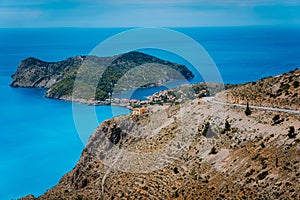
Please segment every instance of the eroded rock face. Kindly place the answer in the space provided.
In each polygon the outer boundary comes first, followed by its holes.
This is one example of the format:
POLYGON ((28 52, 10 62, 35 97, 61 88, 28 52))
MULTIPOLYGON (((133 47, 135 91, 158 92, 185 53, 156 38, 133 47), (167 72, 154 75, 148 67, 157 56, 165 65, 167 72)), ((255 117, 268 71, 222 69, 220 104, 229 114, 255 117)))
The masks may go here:
POLYGON ((34 200, 36 198, 32 195, 28 195, 28 196, 22 198, 22 200, 34 200))
POLYGON ((60 180, 59 184, 44 194, 39 199, 175 199, 259 199, 300 198, 300 132, 300 116, 266 111, 253 110, 251 116, 245 116, 243 108, 231 108, 205 103, 198 104, 196 99, 185 104, 178 106, 163 107, 154 112, 150 112, 148 116, 122 116, 103 122, 97 129, 92 136, 80 159, 74 169, 67 174, 60 180), (213 137, 205 137, 204 133, 207 121, 209 124, 210 131, 215 133, 213 137), (274 125, 272 120, 276 114, 285 119, 282 123, 274 125), (289 138, 290 126, 294 127, 295 137, 289 138), (171 147, 165 151, 166 147, 171 147))
MULTIPOLYGON (((91 137, 76 166, 60 180, 59 184, 37 199, 285 199, 289 198, 300 199, 300 115, 294 114, 252 109, 250 115, 246 117, 244 108, 236 107, 228 107, 195 99, 180 105, 172 106, 153 106, 146 115, 124 115, 105 121, 99 126, 91 137)), ((275 88, 278 81, 281 85, 291 81, 293 91, 288 90, 288 94, 292 93, 297 86, 298 70, 262 82, 262 86, 272 80, 275 88)), ((233 89, 241 92, 242 88, 251 86, 243 85, 233 89)), ((266 95, 263 90, 258 96, 266 95)), ((221 91, 218 95, 225 95, 221 91)))
POLYGON ((21 61, 15 74, 12 75, 13 81, 10 86, 17 87, 24 87, 47 88, 51 88, 55 83, 59 81, 70 73, 75 71, 83 62, 84 56, 78 56, 76 57, 70 58, 63 61, 55 62, 45 62, 35 58, 30 57, 21 61))

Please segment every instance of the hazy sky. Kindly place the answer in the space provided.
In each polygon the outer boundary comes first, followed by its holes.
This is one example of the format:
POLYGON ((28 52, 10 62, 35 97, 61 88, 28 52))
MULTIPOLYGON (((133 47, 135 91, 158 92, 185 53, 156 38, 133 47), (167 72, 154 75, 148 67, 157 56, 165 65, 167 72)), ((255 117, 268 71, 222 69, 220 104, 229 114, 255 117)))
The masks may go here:
POLYGON ((214 26, 258 25, 263 25, 267 24, 276 25, 282 25, 286 24, 293 25, 300 25, 300 0, 171 0, 106 0, 67 0, 63 1, 53 0, 0 0, 0 27, 154 27, 214 26))

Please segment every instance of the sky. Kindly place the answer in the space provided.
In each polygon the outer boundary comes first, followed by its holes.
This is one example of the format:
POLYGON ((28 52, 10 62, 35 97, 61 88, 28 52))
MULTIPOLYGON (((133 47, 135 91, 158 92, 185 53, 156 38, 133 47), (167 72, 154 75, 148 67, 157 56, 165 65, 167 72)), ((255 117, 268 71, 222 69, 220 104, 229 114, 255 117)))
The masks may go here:
POLYGON ((214 26, 237 26, 260 25, 300 25, 300 0, 67 0, 63 1, 55 0, 0 0, 0 27, 179 27, 214 26))

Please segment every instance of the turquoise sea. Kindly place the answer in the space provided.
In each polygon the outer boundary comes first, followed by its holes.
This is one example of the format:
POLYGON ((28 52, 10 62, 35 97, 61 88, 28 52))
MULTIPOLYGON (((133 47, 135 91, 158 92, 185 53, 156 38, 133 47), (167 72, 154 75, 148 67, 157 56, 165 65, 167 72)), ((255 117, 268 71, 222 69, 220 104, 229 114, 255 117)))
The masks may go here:
MULTIPOLYGON (((9 77, 15 72, 20 61, 25 58, 31 56, 48 61, 62 60, 71 56, 88 54, 98 43, 115 34, 128 29, 123 28, 107 29, 55 28, 49 29, 0 29, 0 146, 0 199, 14 199, 32 193, 37 197, 56 184, 63 175, 74 167, 84 147, 77 133, 73 118, 71 102, 67 102, 44 98, 44 90, 38 89, 10 88, 9 84, 13 80, 9 77)), ((275 75, 292 70, 300 67, 300 27, 259 27, 218 27, 196 28, 176 28, 174 29, 188 35, 201 44, 215 61, 224 81, 228 83, 240 83, 257 80, 265 76, 275 75)), ((98 106, 96 110, 99 123, 104 120, 116 115, 129 113, 128 109, 117 107, 112 110, 109 106, 98 106)), ((187 61, 175 55, 154 49, 144 51, 161 58, 184 64, 191 67, 187 61)), ((161 88, 144 90, 139 90, 135 93, 133 98, 142 98, 161 88)), ((96 127, 87 120, 85 130, 87 134, 91 134, 96 127)), ((83 115, 94 107, 85 105, 79 105, 83 115)), ((197 77, 190 82, 200 81, 202 77, 197 77)))

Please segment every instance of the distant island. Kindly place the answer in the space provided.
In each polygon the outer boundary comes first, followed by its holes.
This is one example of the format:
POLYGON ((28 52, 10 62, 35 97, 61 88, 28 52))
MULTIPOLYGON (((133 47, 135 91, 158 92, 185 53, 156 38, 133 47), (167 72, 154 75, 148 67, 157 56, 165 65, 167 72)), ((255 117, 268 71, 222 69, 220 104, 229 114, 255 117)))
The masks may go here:
POLYGON ((157 58, 153 56, 138 52, 130 52, 110 57, 84 56, 78 56, 57 62, 46 62, 32 57, 22 60, 15 74, 12 75, 13 81, 10 86, 16 87, 47 88, 46 97, 67 100, 72 100, 73 89, 76 79, 77 87, 80 87, 80 91, 77 90, 75 101, 79 101, 85 103, 97 102, 101 104, 105 103, 112 93, 120 93, 127 90, 138 88, 144 88, 155 87, 171 80, 183 79, 191 79, 195 75, 184 65, 178 64, 157 58))

